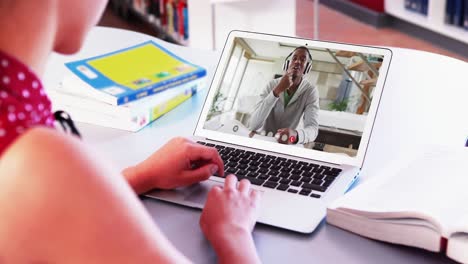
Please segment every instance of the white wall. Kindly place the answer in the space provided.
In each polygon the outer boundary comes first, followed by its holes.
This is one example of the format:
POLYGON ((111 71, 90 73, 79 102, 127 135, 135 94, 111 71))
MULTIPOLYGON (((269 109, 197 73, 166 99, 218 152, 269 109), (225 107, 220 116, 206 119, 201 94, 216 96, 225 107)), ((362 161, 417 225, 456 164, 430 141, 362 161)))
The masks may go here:
POLYGON ((210 0, 188 0, 189 20, 189 46, 195 48, 211 50, 213 49, 214 40, 212 32, 213 21, 212 18, 212 5, 210 0))
POLYGON ((190 35, 189 46, 204 49, 222 49, 227 36, 230 31, 235 29, 239 30, 256 31, 273 34, 295 36, 296 32, 296 1, 290 0, 232 0, 228 1, 214 0, 188 0, 189 13, 189 33, 190 35))

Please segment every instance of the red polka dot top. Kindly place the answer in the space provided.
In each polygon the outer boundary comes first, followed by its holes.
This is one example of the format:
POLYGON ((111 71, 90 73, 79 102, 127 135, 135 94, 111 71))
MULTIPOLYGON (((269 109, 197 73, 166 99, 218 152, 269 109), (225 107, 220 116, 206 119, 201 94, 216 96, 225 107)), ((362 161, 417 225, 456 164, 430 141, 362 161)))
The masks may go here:
POLYGON ((12 142, 28 129, 35 126, 44 126, 53 127, 54 121, 54 116, 51 109, 51 103, 44 91, 42 84, 35 74, 25 65, 16 59, 0 51, 0 157, 12 142))

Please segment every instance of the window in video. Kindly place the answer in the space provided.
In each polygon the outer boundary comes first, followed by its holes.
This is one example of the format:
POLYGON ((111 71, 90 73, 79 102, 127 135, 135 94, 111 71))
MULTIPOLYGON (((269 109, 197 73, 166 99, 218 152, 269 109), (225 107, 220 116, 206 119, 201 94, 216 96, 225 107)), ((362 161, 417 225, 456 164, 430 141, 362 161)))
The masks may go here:
POLYGON ((306 148, 332 153, 338 153, 352 157, 356 156, 367 119, 367 115, 383 59, 382 55, 367 54, 342 50, 335 50, 252 39, 236 38, 228 63, 211 104, 204 128, 206 129, 306 148))

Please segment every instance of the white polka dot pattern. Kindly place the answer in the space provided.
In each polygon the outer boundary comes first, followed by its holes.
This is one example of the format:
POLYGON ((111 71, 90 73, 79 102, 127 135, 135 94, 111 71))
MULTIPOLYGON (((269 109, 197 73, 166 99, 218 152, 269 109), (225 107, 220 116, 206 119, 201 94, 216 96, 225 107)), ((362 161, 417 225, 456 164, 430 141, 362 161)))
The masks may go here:
POLYGON ((22 96, 25 98, 28 98, 30 94, 28 90, 26 89, 25 88, 22 92, 22 96))
POLYGON ((0 155, 18 136, 34 126, 46 126, 53 127, 55 119, 51 110, 51 104, 43 89, 41 83, 34 73, 23 64, 15 59, 5 54, 0 51, 0 155))

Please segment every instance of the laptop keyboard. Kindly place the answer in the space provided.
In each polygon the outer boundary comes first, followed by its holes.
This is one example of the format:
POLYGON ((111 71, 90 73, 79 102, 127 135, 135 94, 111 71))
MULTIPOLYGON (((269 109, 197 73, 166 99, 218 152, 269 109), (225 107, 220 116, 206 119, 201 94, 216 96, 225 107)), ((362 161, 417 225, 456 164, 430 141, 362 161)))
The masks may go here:
MULTIPOLYGON (((317 164, 274 156, 220 145, 198 141, 197 143, 211 147, 215 147, 218 151, 224 163, 225 169, 225 175, 234 174, 239 180, 244 179, 249 180, 252 184, 278 190, 300 195, 309 196, 315 198, 320 198, 321 196, 338 176, 342 170, 338 168, 334 168, 317 164)), ((217 173, 213 176, 221 177, 217 173)))

